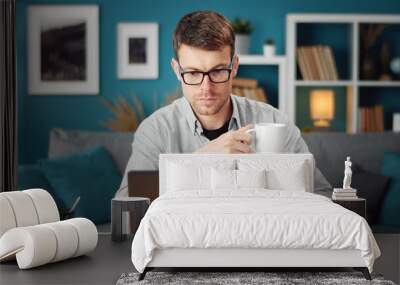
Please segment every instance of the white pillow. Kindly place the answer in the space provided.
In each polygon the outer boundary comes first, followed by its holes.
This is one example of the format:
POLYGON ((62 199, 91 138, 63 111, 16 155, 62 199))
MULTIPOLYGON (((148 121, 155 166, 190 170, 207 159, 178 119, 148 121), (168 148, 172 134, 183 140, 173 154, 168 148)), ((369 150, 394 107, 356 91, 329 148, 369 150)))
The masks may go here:
POLYGON ((211 173, 211 188, 214 190, 237 190, 241 188, 266 188, 267 184, 266 169, 258 170, 236 170, 218 169, 212 168, 211 173))
POLYGON ((236 188, 236 170, 226 169, 217 169, 213 167, 211 170, 211 189, 213 190, 224 189, 235 190, 236 188))
POLYGON ((267 172, 264 168, 260 170, 236 170, 236 174, 237 188, 267 188, 267 172))
POLYGON ((166 184, 167 191, 177 191, 194 190, 192 189, 201 190, 211 190, 211 168, 222 169, 234 169, 235 163, 234 161, 217 161, 213 163, 213 166, 207 164, 207 161, 198 162, 192 162, 189 160, 176 160, 174 161, 169 161, 167 165, 167 172, 168 176, 166 180, 166 184))
POLYGON ((272 161, 259 159, 240 159, 238 162, 238 170, 253 170, 266 169, 267 173, 267 188, 275 190, 307 191, 310 187, 311 182, 307 180, 309 170, 308 164, 304 160, 284 159, 277 159, 272 161))

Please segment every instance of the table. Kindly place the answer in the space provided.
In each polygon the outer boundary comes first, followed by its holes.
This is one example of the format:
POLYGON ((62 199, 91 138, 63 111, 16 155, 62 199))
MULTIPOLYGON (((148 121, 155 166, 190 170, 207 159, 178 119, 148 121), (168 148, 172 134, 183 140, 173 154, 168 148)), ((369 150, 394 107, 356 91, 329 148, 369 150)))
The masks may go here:
POLYGON ((123 226, 122 225, 123 220, 122 217, 122 213, 127 211, 133 213, 130 217, 134 219, 131 222, 132 227, 130 233, 135 234, 141 220, 145 214, 150 204, 150 199, 143 197, 120 197, 118 198, 113 198, 111 202, 111 221, 112 241, 121 241, 125 239, 125 235, 123 235, 122 230, 123 226))
POLYGON ((350 210, 356 213, 361 216, 361 217, 366 218, 366 199, 362 198, 354 198, 356 199, 348 200, 338 200, 332 199, 333 202, 338 204, 345 208, 350 210))

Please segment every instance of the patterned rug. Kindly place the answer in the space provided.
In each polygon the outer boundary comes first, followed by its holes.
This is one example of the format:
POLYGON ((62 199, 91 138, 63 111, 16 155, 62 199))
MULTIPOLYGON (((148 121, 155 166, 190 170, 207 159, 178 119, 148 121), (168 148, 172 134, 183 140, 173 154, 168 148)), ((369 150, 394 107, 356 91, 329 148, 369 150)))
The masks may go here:
POLYGON ((149 284, 155 284, 159 285, 168 284, 178 285, 191 284, 221 284, 225 285, 240 284, 269 284, 273 285, 312 284, 345 285, 349 284, 363 284, 396 285, 392 281, 384 280, 382 276, 378 275, 372 275, 373 281, 366 280, 361 272, 155 272, 149 271, 144 280, 138 281, 139 273, 132 273, 122 274, 116 284, 118 285, 149 284))

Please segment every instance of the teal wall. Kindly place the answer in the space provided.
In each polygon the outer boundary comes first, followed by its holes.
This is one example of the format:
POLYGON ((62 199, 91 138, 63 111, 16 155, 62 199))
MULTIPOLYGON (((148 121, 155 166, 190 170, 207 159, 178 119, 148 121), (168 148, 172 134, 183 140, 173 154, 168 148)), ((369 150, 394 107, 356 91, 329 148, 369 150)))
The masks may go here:
MULTIPOLYGON (((262 41, 269 36, 275 40, 278 54, 285 54, 285 16, 289 13, 400 13, 400 1, 390 0, 369 1, 353 0, 322 1, 318 0, 289 0, 271 1, 249 0, 245 1, 233 0, 206 0, 202 1, 188 0, 157 0, 137 1, 133 0, 65 1, 51 1, 17 0, 18 89, 19 111, 19 151, 20 163, 31 163, 47 155, 49 130, 54 127, 61 127, 67 129, 107 130, 100 124, 112 116, 101 103, 100 97, 112 99, 119 95, 126 97, 136 94, 142 101, 147 115, 155 109, 154 97, 159 102, 163 101, 165 96, 177 88, 178 84, 170 68, 170 60, 173 55, 172 44, 172 34, 178 20, 185 14, 194 10, 203 9, 216 10, 231 19, 237 16, 250 19, 255 29, 252 36, 251 53, 262 53, 262 41), (27 96, 27 74, 26 17, 27 7, 34 4, 98 4, 100 9, 99 25, 100 33, 100 96, 27 96), (155 80, 118 80, 116 73, 116 29, 118 22, 142 21, 159 23, 159 78, 155 80)), ((241 76, 257 76, 265 87, 270 101, 273 105, 277 106, 277 77, 275 68, 260 68, 255 71, 246 67, 238 71, 241 76)), ((343 36, 339 33, 331 36, 339 38, 343 36)))

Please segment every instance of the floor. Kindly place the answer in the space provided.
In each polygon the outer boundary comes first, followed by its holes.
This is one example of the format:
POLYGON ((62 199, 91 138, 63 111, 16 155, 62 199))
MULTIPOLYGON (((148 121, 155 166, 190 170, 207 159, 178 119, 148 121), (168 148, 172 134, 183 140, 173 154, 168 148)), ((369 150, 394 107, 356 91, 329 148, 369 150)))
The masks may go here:
POLYGON ((110 234, 100 233, 97 247, 94 251, 87 255, 55 263, 49 264, 39 267, 27 270, 19 270, 15 261, 0 264, 0 285, 17 284, 115 284, 122 273, 135 271, 130 258, 130 250, 132 237, 120 243, 112 242, 110 234))
MULTIPOLYGON (((0 285, 17 284, 115 284, 122 273, 135 271, 130 259, 132 236, 121 242, 112 242, 109 230, 109 225, 98 226, 99 238, 98 244, 95 250, 86 256, 83 256, 27 270, 19 270, 15 261, 0 264, 0 285)), ((379 234, 375 236, 383 256, 376 261, 374 272, 382 274, 388 279, 393 281, 397 284, 400 280, 400 235, 385 235, 379 234)))

